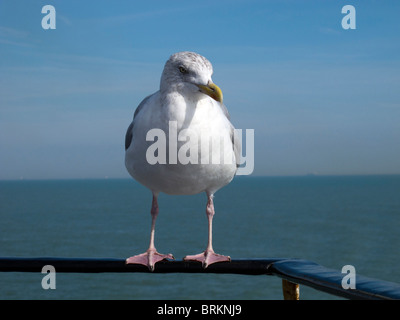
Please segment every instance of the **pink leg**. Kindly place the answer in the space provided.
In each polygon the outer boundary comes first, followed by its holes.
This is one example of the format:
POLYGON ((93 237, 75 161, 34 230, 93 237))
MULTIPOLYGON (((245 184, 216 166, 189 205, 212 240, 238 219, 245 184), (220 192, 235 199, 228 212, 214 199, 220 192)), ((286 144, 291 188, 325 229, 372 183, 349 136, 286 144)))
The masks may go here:
POLYGON ((207 268, 207 266, 217 262, 229 261, 231 260, 229 256, 225 256, 215 253, 212 246, 212 220, 215 213, 214 209, 213 200, 213 195, 208 195, 208 200, 206 210, 208 221, 208 244, 206 250, 202 253, 194 255, 187 256, 183 259, 186 261, 190 260, 202 262, 203 268, 207 268))
POLYGON ((158 207, 157 196, 153 194, 152 207, 151 212, 152 220, 151 229, 150 244, 148 250, 144 253, 130 257, 130 258, 126 259, 126 264, 141 264, 146 266, 152 271, 154 271, 154 265, 159 261, 166 259, 174 259, 173 254, 162 254, 158 253, 154 245, 155 224, 157 216, 159 211, 158 207))

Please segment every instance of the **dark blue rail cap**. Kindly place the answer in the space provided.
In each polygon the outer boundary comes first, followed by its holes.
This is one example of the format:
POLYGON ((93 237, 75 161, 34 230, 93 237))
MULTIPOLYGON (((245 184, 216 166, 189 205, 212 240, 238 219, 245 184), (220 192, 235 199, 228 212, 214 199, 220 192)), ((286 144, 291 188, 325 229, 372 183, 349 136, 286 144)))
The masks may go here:
POLYGON ((272 263, 269 268, 270 272, 280 277, 299 284, 303 284, 314 288, 318 290, 326 292, 351 299, 400 299, 400 284, 371 278, 355 274, 355 289, 349 288, 345 289, 342 285, 343 278, 346 274, 334 269, 330 269, 310 261, 299 259, 290 259, 286 260, 282 260, 272 263))

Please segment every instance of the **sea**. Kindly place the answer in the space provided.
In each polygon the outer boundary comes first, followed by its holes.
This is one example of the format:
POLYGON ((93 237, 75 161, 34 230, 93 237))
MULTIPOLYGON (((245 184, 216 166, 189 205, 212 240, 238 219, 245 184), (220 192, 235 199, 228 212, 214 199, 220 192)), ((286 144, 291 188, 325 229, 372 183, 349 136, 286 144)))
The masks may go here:
MULTIPOLYGON (((213 228, 213 244, 215 252, 236 258, 296 258, 310 260, 329 268, 340 270, 346 265, 353 265, 357 274, 383 280, 400 283, 400 175, 359 176, 236 177, 230 184, 217 192, 214 199, 215 209, 213 228)), ((146 251, 149 242, 151 217, 150 212, 152 197, 150 191, 131 179, 92 179, 94 180, 0 181, 0 257, 50 257, 125 258, 146 251)), ((281 278, 273 276, 258 276, 217 274, 83 273, 56 273, 56 289, 42 289, 43 273, 0 272, 0 299, 70 299, 199 300, 282 300, 281 278)), ((155 244, 160 253, 173 253, 176 259, 203 251, 207 243, 206 195, 202 194, 191 196, 173 196, 161 194, 159 198, 159 214, 156 225, 155 244)), ((339 299, 334 296, 300 285, 300 300, 339 299)))

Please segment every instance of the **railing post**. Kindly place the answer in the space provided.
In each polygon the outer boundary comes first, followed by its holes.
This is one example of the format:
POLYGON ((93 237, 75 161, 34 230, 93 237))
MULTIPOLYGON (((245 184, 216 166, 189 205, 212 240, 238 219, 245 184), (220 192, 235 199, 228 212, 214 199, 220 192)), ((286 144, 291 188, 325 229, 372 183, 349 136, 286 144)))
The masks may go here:
POLYGON ((284 300, 299 300, 299 285, 295 283, 290 282, 290 281, 283 279, 282 280, 282 287, 284 300))

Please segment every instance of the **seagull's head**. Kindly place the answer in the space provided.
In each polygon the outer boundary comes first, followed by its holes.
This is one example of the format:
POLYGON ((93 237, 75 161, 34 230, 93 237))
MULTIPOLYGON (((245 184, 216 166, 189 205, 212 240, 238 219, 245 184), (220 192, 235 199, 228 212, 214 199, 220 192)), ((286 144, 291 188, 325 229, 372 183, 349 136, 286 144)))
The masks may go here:
POLYGON ((198 97, 200 100, 204 94, 221 103, 223 102, 223 97, 221 89, 213 83, 211 78, 213 71, 212 65, 205 57, 193 52, 185 52, 187 51, 173 54, 166 63, 162 74, 160 86, 161 92, 167 92, 171 90, 175 90, 184 94, 188 94, 193 97, 198 97))

